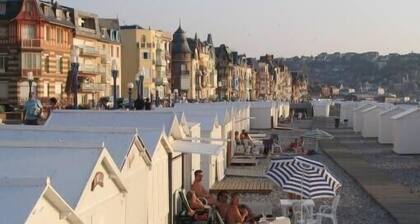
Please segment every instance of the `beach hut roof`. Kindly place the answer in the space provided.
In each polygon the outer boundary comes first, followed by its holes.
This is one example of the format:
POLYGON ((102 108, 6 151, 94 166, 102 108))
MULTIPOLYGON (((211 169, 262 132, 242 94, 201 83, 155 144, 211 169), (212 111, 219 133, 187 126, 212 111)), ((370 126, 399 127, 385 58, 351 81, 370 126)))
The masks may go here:
POLYGON ((143 129, 139 131, 133 128, 66 128, 33 126, 0 126, 0 142, 15 141, 29 142, 29 146, 37 142, 46 143, 44 142, 55 143, 59 143, 63 145, 70 146, 74 145, 92 147, 104 144, 118 167, 121 169, 129 152, 131 146, 136 138, 146 146, 146 157, 144 158, 146 163, 150 163, 149 146, 142 140, 144 139, 148 140, 151 132, 156 132, 156 130, 143 129))
POLYGON ((77 216, 73 210, 53 188, 49 182, 49 178, 0 178, 0 214, 2 214, 0 219, 1 223, 26 223, 33 209, 40 198, 44 197, 50 201, 58 211, 67 214, 67 218, 74 223, 83 223, 81 219, 77 216))
POLYGON ((114 179, 118 187, 123 191, 126 189, 119 178, 119 172, 117 167, 112 163, 112 159, 106 149, 102 147, 96 147, 92 148, 84 147, 74 147, 60 146, 60 144, 51 144, 43 143, 46 145, 30 146, 22 146, 17 143, 13 145, 11 144, 0 145, 0 178, 4 177, 19 178, 41 178, 50 177, 52 185, 68 204, 74 209, 77 205, 84 189, 91 175, 94 168, 99 161, 104 161, 109 170, 118 177, 114 179))
POLYGON ((180 126, 176 115, 172 112, 146 111, 87 111, 77 110, 79 111, 70 110, 66 111, 64 110, 53 111, 45 126, 56 127, 61 127, 65 126, 70 127, 79 127, 83 126, 96 127, 129 127, 142 129, 143 128, 150 128, 159 129, 163 127, 167 136, 176 135, 177 138, 182 138, 184 133, 180 126))
POLYGON ((194 115, 189 115, 187 118, 189 122, 193 122, 198 123, 200 124, 201 130, 210 131, 216 126, 218 125, 218 122, 217 115, 212 116, 206 115, 201 115, 198 114, 194 115))
POLYGON ((222 150, 222 146, 220 145, 213 144, 199 143, 188 142, 188 141, 177 140, 172 143, 172 146, 175 152, 189 153, 198 154, 208 155, 212 155, 216 156, 219 155, 222 150))
POLYGON ((420 112, 420 108, 413 108, 408 110, 407 110, 392 117, 392 119, 397 120, 404 118, 416 113, 420 112))

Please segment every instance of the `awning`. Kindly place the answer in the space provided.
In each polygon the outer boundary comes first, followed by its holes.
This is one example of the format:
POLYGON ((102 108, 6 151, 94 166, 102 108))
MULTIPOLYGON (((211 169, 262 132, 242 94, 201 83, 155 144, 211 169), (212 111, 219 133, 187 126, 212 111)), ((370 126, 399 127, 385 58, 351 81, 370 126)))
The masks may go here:
POLYGON ((172 145, 173 148, 175 152, 187 153, 196 154, 211 155, 215 155, 215 156, 219 155, 222 150, 222 146, 220 145, 201 143, 195 143, 187 141, 176 140, 172 145))

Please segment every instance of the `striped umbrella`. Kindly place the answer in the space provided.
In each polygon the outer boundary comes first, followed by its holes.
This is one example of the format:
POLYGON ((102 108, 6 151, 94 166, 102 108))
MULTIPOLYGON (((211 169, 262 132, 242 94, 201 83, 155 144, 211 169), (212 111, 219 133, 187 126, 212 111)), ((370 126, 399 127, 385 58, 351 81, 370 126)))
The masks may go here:
POLYGON ((266 173, 266 177, 267 177, 279 185, 286 192, 297 194, 305 198, 315 198, 334 197, 337 191, 341 186, 340 182, 333 176, 323 164, 300 156, 295 157, 281 158, 276 160, 272 160, 271 164, 266 173))
POLYGON ((318 152, 319 150, 319 140, 325 140, 323 139, 330 140, 334 138, 334 136, 329 133, 319 129, 313 129, 315 130, 311 130, 306 132, 301 136, 304 138, 310 139, 314 139, 316 144, 315 147, 315 151, 318 152))

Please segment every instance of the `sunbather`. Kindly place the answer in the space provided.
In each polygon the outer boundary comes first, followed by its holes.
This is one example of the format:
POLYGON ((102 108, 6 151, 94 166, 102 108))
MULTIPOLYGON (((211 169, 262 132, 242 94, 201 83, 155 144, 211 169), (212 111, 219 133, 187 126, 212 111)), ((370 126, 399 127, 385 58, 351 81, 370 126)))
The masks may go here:
POLYGON ((196 170, 194 173, 194 177, 195 177, 194 181, 191 187, 191 191, 192 189, 196 194, 199 199, 205 201, 210 205, 215 204, 216 201, 214 197, 206 190, 202 184, 202 180, 204 175, 202 170, 196 170))
POLYGON ((190 210, 188 211, 188 215, 192 217, 193 217, 194 220, 199 221, 204 221, 208 220, 208 209, 206 209, 204 205, 197 197, 194 191, 188 191, 186 195, 186 197, 190 206, 190 210))
POLYGON ((217 203, 218 201, 216 208, 223 220, 226 220, 227 218, 228 211, 230 207, 229 203, 228 202, 228 193, 225 191, 220 191, 217 195, 217 203))
POLYGON ((227 215, 227 224, 236 224, 241 223, 241 224, 245 223, 248 215, 248 211, 243 209, 241 212, 240 205, 239 196, 237 193, 233 193, 231 196, 231 201, 229 209, 227 215))

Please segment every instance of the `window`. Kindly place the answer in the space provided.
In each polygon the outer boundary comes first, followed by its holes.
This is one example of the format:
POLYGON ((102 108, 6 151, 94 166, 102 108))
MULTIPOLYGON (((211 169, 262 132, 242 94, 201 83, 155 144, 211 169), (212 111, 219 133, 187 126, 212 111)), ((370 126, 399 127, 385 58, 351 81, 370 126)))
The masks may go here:
POLYGON ((55 95, 56 97, 60 97, 62 93, 62 83, 60 82, 55 82, 55 95))
POLYGON ((6 3, 4 2, 2 3, 0 3, 0 15, 6 15, 6 10, 7 12, 6 7, 6 3))
POLYGON ((104 174, 102 172, 98 172, 96 173, 91 185, 91 191, 94 191, 97 185, 98 187, 98 185, 102 187, 104 186, 104 174))
POLYGON ((109 47, 111 48, 111 57, 114 57, 114 46, 109 47))
POLYGON ((49 56, 47 56, 49 55, 45 56, 44 65, 44 70, 45 72, 49 72, 49 56))
POLYGON ((143 52, 143 59, 149 59, 149 56, 148 52, 143 52))
POLYGON ((51 40, 51 29, 48 25, 46 31, 46 40, 49 41, 51 40))
POLYGON ((63 60, 61 56, 57 56, 56 61, 56 73, 63 73, 63 60))
POLYGON ((2 73, 6 72, 7 62, 7 56, 5 55, 0 55, 0 73, 2 73))
POLYGON ((0 27, 0 39, 7 39, 8 37, 9 32, 9 28, 7 26, 5 27, 0 27))
POLYGON ((41 57, 40 53, 33 53, 26 52, 22 53, 22 69, 40 69, 41 67, 41 57))
POLYGON ((23 26, 22 33, 22 39, 27 40, 31 39, 35 39, 36 28, 34 24, 26 24, 23 26))
POLYGON ((63 30, 61 29, 57 29, 57 43, 63 43, 64 42, 63 39, 63 30))
POLYGON ((49 97, 49 85, 48 81, 44 81, 43 86, 43 96, 45 97, 49 97))
POLYGON ((9 86, 7 81, 0 81, 0 99, 8 99, 8 94, 9 90, 8 88, 9 86))

